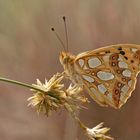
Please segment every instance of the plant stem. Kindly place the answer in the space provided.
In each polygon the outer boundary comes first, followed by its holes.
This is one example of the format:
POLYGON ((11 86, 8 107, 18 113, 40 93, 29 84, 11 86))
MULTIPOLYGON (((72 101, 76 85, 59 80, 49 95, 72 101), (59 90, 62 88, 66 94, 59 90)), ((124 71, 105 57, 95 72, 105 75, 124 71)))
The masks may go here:
POLYGON ((21 82, 9 79, 0 77, 0 81, 8 82, 9 83, 21 86, 32 89, 42 92, 46 92, 42 90, 31 85, 21 82))

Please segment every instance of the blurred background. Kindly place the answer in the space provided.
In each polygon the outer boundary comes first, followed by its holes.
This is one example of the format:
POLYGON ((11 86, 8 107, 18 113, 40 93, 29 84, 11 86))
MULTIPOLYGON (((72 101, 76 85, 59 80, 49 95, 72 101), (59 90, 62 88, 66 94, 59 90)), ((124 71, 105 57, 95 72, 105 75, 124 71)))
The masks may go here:
MULTIPOLYGON (((0 0, 0 75, 4 77, 17 80, 28 83, 35 83, 37 77, 43 82, 45 78, 49 79, 54 74, 63 70, 59 60, 59 52, 62 50, 61 45, 50 29, 53 25, 63 40, 65 41, 64 27, 62 19, 63 14, 67 17, 67 21, 69 41, 69 50, 76 55, 81 52, 88 50, 92 50, 99 47, 121 43, 133 43, 140 44, 140 0, 112 0, 108 1, 98 0, 42 0, 0 0)), ((27 89, 0 82, 0 140, 32 140, 30 139, 38 140, 85 140, 86 138, 83 133, 64 110, 59 111, 48 118, 43 115, 38 116, 33 108, 27 107, 27 99, 33 94, 27 89)), ((80 118, 88 127, 92 127, 101 122, 105 122, 105 126, 111 127, 111 131, 110 134, 117 140, 140 140, 140 91, 140 77, 139 75, 136 89, 128 101, 119 111, 111 108, 105 108, 101 107, 89 98, 91 102, 87 107, 89 108, 80 112, 80 118)))

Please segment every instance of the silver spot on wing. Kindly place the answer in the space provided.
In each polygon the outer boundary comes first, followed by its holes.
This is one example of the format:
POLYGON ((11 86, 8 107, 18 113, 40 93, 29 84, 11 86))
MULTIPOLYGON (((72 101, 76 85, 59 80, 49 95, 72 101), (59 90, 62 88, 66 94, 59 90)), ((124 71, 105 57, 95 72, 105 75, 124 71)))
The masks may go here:
POLYGON ((82 75, 83 79, 91 83, 95 81, 93 78, 87 75, 82 75))
POLYGON ((98 90, 102 93, 104 94, 107 90, 105 86, 103 84, 99 84, 101 85, 98 85, 98 90))
POLYGON ((81 67, 83 67, 84 63, 84 60, 83 59, 79 59, 78 62, 81 67))
POLYGON ((128 92, 130 88, 128 85, 124 85, 121 89, 122 93, 121 91, 120 98, 120 100, 123 105, 124 103, 124 102, 128 97, 129 96, 128 92))
POLYGON ((128 86, 131 87, 132 85, 132 80, 131 80, 128 82, 128 86))
POLYGON ((122 72, 123 76, 127 77, 131 77, 131 73, 132 74, 130 70, 127 69, 122 72))
POLYGON ((97 73, 97 77, 102 80, 106 81, 114 79, 114 75, 113 74, 109 72, 100 71, 97 73))
POLYGON ((122 61, 121 61, 118 63, 119 67, 120 68, 128 68, 128 64, 122 61))
POLYGON ((101 61, 96 57, 95 58, 91 58, 88 60, 88 64, 90 68, 94 68, 100 66, 101 65, 101 61))
POLYGON ((126 85, 124 85, 121 89, 121 90, 123 93, 127 93, 129 89, 130 88, 126 85))

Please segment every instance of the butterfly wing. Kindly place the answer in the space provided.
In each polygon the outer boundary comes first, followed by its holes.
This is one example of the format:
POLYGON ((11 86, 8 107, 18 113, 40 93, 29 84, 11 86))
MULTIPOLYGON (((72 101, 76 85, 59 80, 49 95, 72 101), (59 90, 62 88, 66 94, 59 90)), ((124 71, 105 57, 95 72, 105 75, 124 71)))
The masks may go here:
POLYGON ((140 71, 140 45, 122 44, 118 44, 120 45, 114 45, 106 47, 92 51, 85 52, 78 55, 75 60, 75 66, 79 74, 82 76, 83 84, 85 88, 93 99, 99 104, 102 106, 107 106, 109 105, 115 108, 120 108, 127 100, 131 95, 131 94, 135 88, 136 83, 137 79, 136 78, 138 74, 140 71))

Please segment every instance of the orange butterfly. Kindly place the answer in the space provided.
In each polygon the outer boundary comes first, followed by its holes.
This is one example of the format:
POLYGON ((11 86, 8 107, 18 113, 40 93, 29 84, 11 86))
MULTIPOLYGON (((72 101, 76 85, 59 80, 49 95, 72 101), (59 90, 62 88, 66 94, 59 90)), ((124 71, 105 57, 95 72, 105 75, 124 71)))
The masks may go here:
POLYGON ((136 83, 137 79, 136 78, 138 74, 140 71, 140 45, 128 44, 120 44, 118 45, 114 45, 105 47, 91 51, 90 51, 78 54, 80 55, 74 56, 67 52, 61 52, 60 57, 60 61, 64 68, 64 70, 67 76, 76 84, 83 87, 87 90, 89 94, 96 102, 102 106, 107 106, 109 105, 115 108, 120 108, 127 100, 131 95, 132 92, 135 88, 136 83))
MULTIPOLYGON (((128 99, 131 95, 132 92, 134 91, 137 79, 136 78, 138 74, 140 71, 140 45, 130 44, 120 44, 116 45, 113 45, 94 50, 81 53, 76 56, 73 55, 66 51, 61 52, 60 55, 60 61, 63 67, 64 67, 64 71, 67 77, 75 84, 85 89, 89 94, 99 105, 104 106, 110 106, 117 109, 121 107, 124 103, 125 104, 128 99)), ((68 41, 67 36, 66 23, 65 25, 66 37, 68 41)), ((65 17, 63 17, 64 21, 65 24, 65 22, 65 17)), ((61 41, 59 37, 58 39, 61 41)))

